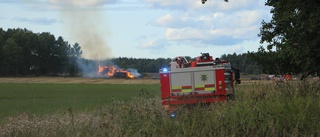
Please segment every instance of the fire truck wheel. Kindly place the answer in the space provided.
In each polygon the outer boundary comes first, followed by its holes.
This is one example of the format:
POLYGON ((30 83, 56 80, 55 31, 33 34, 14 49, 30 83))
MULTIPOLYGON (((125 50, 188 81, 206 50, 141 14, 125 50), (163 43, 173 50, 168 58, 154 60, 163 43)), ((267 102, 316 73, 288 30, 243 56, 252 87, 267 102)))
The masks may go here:
POLYGON ((227 95, 227 100, 230 101, 234 101, 235 99, 235 95, 234 94, 231 94, 227 95))

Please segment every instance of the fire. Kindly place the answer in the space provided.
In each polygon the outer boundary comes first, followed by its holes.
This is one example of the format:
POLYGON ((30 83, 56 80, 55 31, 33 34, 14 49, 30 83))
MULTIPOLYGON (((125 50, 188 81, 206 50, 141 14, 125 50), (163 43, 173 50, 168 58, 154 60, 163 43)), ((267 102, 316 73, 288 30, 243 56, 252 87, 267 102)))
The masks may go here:
POLYGON ((128 71, 120 69, 118 69, 114 66, 101 66, 99 65, 97 74, 100 76, 114 77, 117 73, 120 74, 118 73, 126 74, 127 77, 132 79, 136 77, 133 75, 128 71))

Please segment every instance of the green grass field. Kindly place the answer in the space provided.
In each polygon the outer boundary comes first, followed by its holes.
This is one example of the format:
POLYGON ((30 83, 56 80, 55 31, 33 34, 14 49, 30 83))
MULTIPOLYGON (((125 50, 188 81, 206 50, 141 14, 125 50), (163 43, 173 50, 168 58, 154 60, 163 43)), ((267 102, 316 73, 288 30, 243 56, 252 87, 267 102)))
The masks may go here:
POLYGON ((183 136, 284 136, 310 136, 315 137, 320 135, 320 83, 312 81, 294 81, 276 85, 270 82, 263 82, 247 83, 236 86, 236 101, 216 103, 209 106, 196 106, 192 109, 183 107, 177 110, 177 117, 173 119, 168 116, 164 111, 160 99, 159 84, 148 85, 142 84, 134 84, 130 85, 122 84, 16 84, 9 83, 5 84, 0 84, 1 88, 1 114, 3 119, 0 125, 0 136, 88 136, 183 136))
POLYGON ((113 100, 118 101, 122 101, 129 100, 133 97, 145 96, 146 97, 153 97, 160 94, 159 89, 160 85, 156 84, 59 84, 37 83, 0 83, 0 119, 6 118, 6 117, 23 113, 36 114, 46 114, 66 112, 71 108, 76 112, 80 112, 91 111, 94 109, 104 107, 110 104, 113 100))

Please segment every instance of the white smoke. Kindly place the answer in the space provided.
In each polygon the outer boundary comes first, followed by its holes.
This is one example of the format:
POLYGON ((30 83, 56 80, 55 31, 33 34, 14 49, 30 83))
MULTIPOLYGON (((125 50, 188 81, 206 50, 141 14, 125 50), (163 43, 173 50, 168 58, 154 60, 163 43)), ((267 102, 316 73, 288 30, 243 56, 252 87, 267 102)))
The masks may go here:
POLYGON ((141 75, 138 71, 137 69, 130 68, 126 70, 131 73, 131 74, 137 78, 141 77, 141 75))
POLYGON ((105 18, 104 13, 101 7, 105 4, 114 2, 116 0, 47 0, 52 5, 57 6, 60 11, 60 15, 63 19, 64 29, 67 33, 69 38, 73 41, 78 42, 83 52, 83 58, 89 59, 100 60, 110 58, 112 57, 112 52, 107 43, 107 39, 110 35, 108 27, 108 23, 105 22, 105 18))
POLYGON ((76 61, 80 70, 83 73, 81 74, 83 77, 87 77, 94 78, 98 77, 97 72, 98 68, 98 64, 97 61, 89 60, 77 59, 76 61))
MULTIPOLYGON (((82 57, 90 60, 78 59, 77 63, 82 73, 82 76, 87 77, 98 77, 97 73, 99 65, 115 65, 110 61, 100 63, 96 60, 107 60, 112 57, 112 53, 110 49, 107 44, 107 37, 111 34, 108 31, 108 23, 105 22, 105 17, 103 12, 102 7, 105 4, 115 3, 118 0, 48 0, 48 3, 60 11, 60 16, 62 17, 64 24, 64 28, 67 33, 69 39, 73 40, 79 44, 83 52, 82 57)), ((141 76, 136 69, 128 69, 129 72, 136 77, 140 77, 141 76)), ((116 68, 120 69, 119 67, 116 68)))
POLYGON ((100 6, 104 4, 113 3, 117 0, 48 0, 49 3, 55 5, 66 5, 78 7, 79 6, 90 6, 88 7, 95 6, 100 6))

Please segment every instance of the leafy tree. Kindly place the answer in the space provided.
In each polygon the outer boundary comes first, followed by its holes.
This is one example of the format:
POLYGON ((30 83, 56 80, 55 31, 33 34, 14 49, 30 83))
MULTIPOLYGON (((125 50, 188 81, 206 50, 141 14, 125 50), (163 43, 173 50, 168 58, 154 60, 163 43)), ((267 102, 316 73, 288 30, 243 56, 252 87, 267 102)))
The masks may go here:
POLYGON ((79 62, 82 57, 82 51, 80 45, 77 43, 75 43, 71 48, 71 52, 70 61, 71 67, 72 65, 74 75, 76 75, 77 74, 79 69, 77 63, 78 60, 79 62))
POLYGON ((53 61, 51 57, 52 56, 53 56, 52 48, 55 43, 55 39, 54 35, 50 34, 51 33, 43 32, 45 33, 41 33, 38 37, 39 39, 39 43, 36 48, 37 61, 39 69, 39 74, 47 74, 55 70, 51 69, 56 65, 52 63, 54 62, 53 61))
POLYGON ((248 54, 250 58, 258 62, 259 65, 262 66, 262 72, 269 74, 280 74, 284 72, 280 69, 286 65, 287 64, 281 64, 281 58, 279 58, 279 52, 271 51, 266 51, 264 47, 261 46, 258 50, 258 52, 256 53, 253 52, 249 53, 248 54))
POLYGON ((250 59, 249 58, 250 55, 246 53, 240 54, 232 53, 234 54, 225 54, 221 55, 221 59, 224 60, 228 60, 232 65, 234 67, 240 70, 241 73, 250 74, 256 74, 261 73, 260 65, 259 65, 255 62, 250 59))
POLYGON ((285 0, 267 0, 266 5, 272 7, 271 12, 273 14, 272 19, 270 22, 263 21, 260 30, 261 43, 267 43, 267 52, 264 48, 260 48, 258 52, 253 56, 255 60, 261 64, 264 64, 265 71, 270 70, 275 66, 278 67, 277 70, 281 73, 303 73, 302 79, 306 76, 310 74, 319 73, 320 67, 320 45, 319 47, 320 39, 319 40, 320 32, 320 7, 319 9, 320 3, 316 0, 293 0, 289 1, 285 0), (257 58, 262 55, 264 57, 257 58))
POLYGON ((4 48, 3 46, 4 64, 6 67, 6 73, 7 71, 10 75, 10 72, 14 72, 15 75, 19 75, 19 71, 21 70, 21 66, 23 59, 23 55, 22 46, 21 48, 13 38, 9 38, 5 43, 4 48))
POLYGON ((60 73, 71 66, 69 60, 76 57, 81 57, 82 52, 80 46, 76 44, 73 48, 65 41, 60 36, 56 41, 55 36, 47 32, 41 33, 33 33, 32 31, 25 29, 9 29, 5 31, 0 27, 0 74, 17 75, 40 75, 55 74, 60 73))
POLYGON ((0 75, 3 74, 3 70, 4 66, 3 66, 4 64, 3 59, 4 61, 3 51, 3 47, 5 43, 5 32, 1 27, 0 29, 0 75))
POLYGON ((68 57, 67 52, 69 49, 67 48, 71 48, 67 45, 69 44, 60 36, 55 42, 55 43, 52 49, 52 54, 51 59, 55 65, 53 68, 57 73, 63 73, 66 69, 66 67, 68 63, 68 57))
POLYGON ((81 58, 82 56, 82 51, 80 45, 77 43, 76 42, 73 46, 73 55, 77 58, 81 58))
POLYGON ((14 34, 11 36, 19 46, 20 47, 22 48, 22 52, 23 52, 21 56, 22 56, 23 60, 20 65, 21 65, 21 69, 20 74, 25 74, 30 73, 30 66, 32 66, 34 57, 32 53, 33 53, 33 49, 34 49, 38 42, 38 36, 31 31, 30 31, 26 29, 16 29, 14 34))

